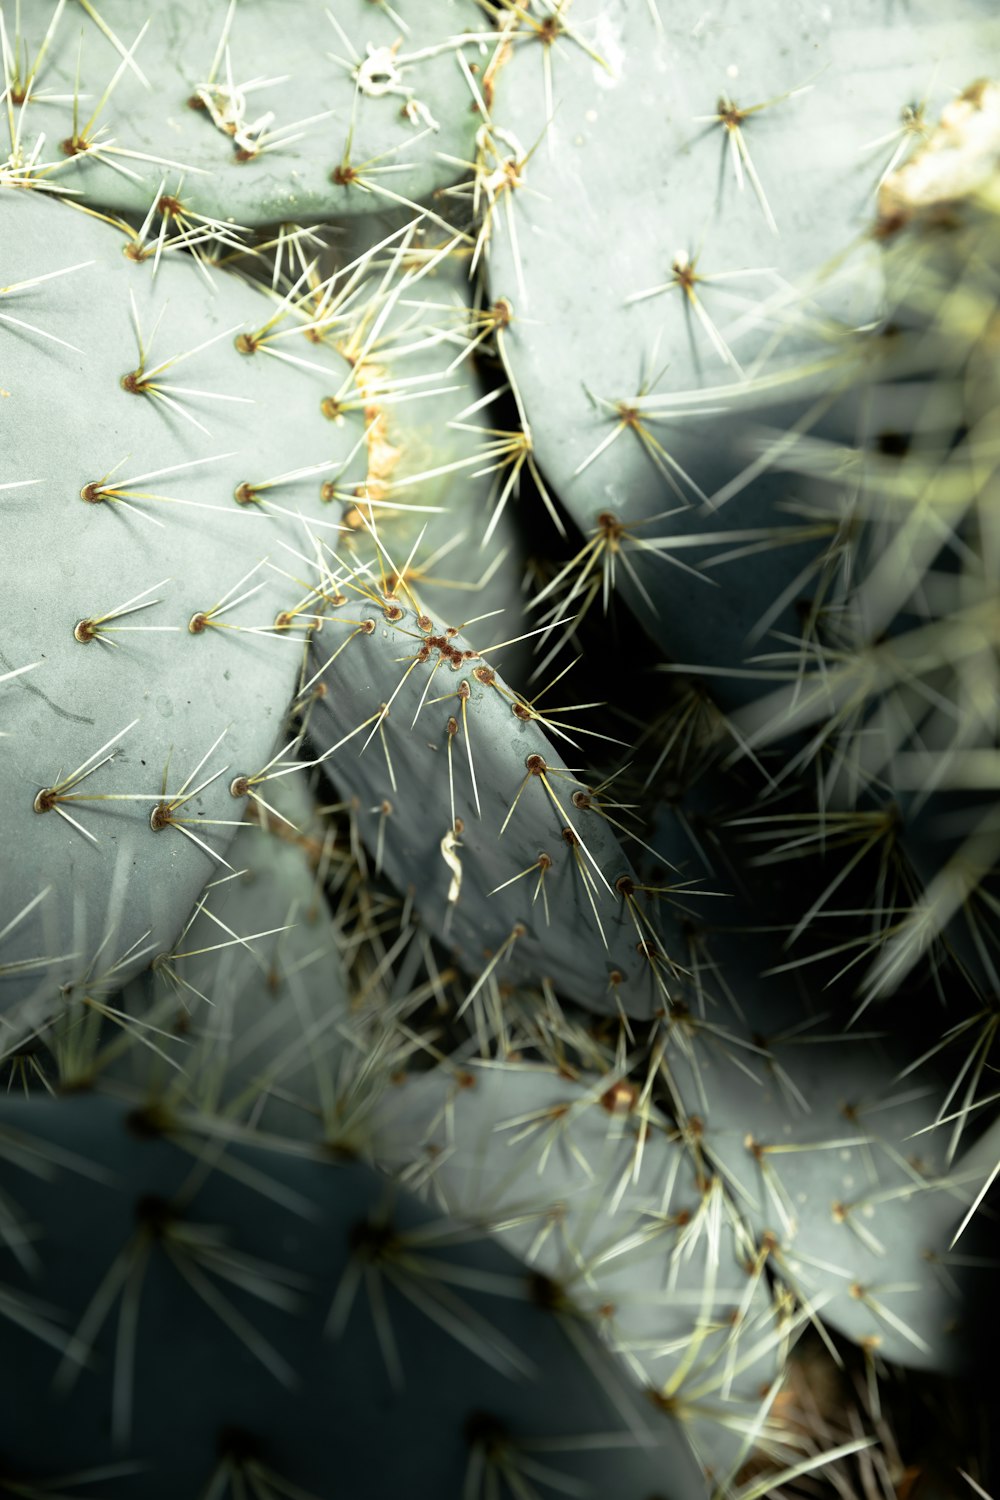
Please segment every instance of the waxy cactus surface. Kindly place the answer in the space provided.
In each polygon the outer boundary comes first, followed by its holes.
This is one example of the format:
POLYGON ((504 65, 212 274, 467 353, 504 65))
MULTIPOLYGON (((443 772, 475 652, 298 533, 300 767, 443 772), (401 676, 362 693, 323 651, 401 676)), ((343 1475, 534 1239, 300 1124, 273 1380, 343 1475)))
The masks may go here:
POLYGON ((988 1430, 995 1409, 998 958, 1000 171, 1000 25, 988 4, 671 5, 662 0, 212 0, 2 0, 0 7, 0 1331, 0 1495, 156 1500, 451 1500, 764 1500, 765 1495, 903 1500, 997 1493, 988 1430))

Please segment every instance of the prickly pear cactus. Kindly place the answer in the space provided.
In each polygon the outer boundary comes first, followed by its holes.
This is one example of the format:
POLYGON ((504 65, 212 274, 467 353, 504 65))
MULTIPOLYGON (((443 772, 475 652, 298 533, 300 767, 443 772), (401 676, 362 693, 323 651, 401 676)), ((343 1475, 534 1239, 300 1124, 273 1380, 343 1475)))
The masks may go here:
POLYGON ((539 461, 586 540, 559 584, 580 603, 601 608, 600 577, 611 578, 667 654, 707 671, 724 705, 761 692, 749 659, 769 632, 797 630, 794 604, 836 539, 836 520, 795 502, 774 464, 857 374, 843 347, 845 333, 880 314, 879 252, 871 243, 842 262, 852 241, 866 239, 881 179, 929 130, 948 74, 973 78, 1000 43, 1000 30, 989 6, 960 4, 939 30, 931 3, 912 5, 904 27, 888 8, 861 3, 824 11, 801 3, 788 10, 779 49, 752 4, 735 4, 716 14, 693 2, 671 8, 578 0, 572 5, 500 6, 505 45, 498 58, 493 147, 507 171, 482 234, 491 295, 511 301, 509 356, 539 461), (720 423, 751 426, 749 452, 720 439, 720 423))
POLYGON ((220 1155, 209 1137, 163 1135, 154 1119, 102 1099, 45 1102, 4 1104, 5 1194, 17 1184, 17 1224, 43 1221, 56 1184, 63 1211, 45 1237, 46 1307, 20 1299, 32 1278, 22 1271, 3 1292, 15 1315, 4 1336, 5 1485, 24 1494, 99 1479, 122 1497, 242 1493, 325 1497, 338 1476, 381 1496, 409 1483, 416 1451, 425 1493, 450 1494, 512 1474, 572 1486, 597 1480, 640 1500, 668 1468, 692 1494, 701 1487, 696 1467, 665 1416, 621 1393, 619 1416, 600 1383, 607 1354, 582 1326, 573 1344, 515 1262, 477 1235, 461 1234, 360 1163, 280 1159, 248 1144, 220 1155), (36 1443, 37 1390, 53 1385, 43 1404, 55 1429, 42 1454, 36 1443), (163 1403, 184 1440, 163 1446, 163 1403), (86 1216, 101 1226, 80 1245, 77 1228, 86 1216), (88 1156, 99 1153, 105 1166, 88 1172, 88 1156))
POLYGON ((140 15, 127 0, 58 0, 51 6, 18 7, 4 30, 5 80, 8 97, 19 109, 11 172, 26 171, 44 188, 76 195, 106 211, 143 215, 164 182, 175 188, 181 205, 171 214, 170 235, 217 235, 222 243, 238 244, 238 227, 346 218, 395 206, 408 211, 456 178, 447 157, 462 159, 472 148, 476 126, 470 76, 481 46, 482 14, 471 0, 423 0, 419 8, 404 2, 402 15, 388 5, 355 0, 334 10, 308 0, 290 26, 281 0, 214 0, 208 7, 157 0, 140 15))
MULTIPOLYGON (((10 191, 3 202, 5 306, 16 321, 3 325, 8 347, 5 462, 16 483, 5 506, 4 593, 16 624, 4 640, 11 663, 40 662, 6 704, 3 778, 6 837, 5 915, 8 1006, 38 989, 39 1006, 49 1006, 57 985, 78 981, 107 993, 170 946, 210 873, 232 869, 226 852, 243 816, 234 778, 254 775, 283 754, 284 715, 303 648, 302 598, 282 563, 303 533, 304 470, 336 468, 350 456, 350 437, 333 437, 319 406, 319 372, 242 354, 236 343, 272 317, 274 305, 230 276, 207 286, 192 265, 129 254, 132 242, 80 212, 10 191), (301 411, 298 419, 262 430, 257 413, 271 403, 301 411), (58 587, 40 592, 35 582, 41 556, 49 558, 58 587)), ((336 536, 335 522, 321 514, 316 477, 313 526, 336 536)))
POLYGON ((0 1059, 0 1494, 325 1500, 334 1494, 534 1500, 561 1494, 667 1500, 988 1495, 997 1182, 996 469, 1000 94, 978 76, 1000 37, 986 4, 788 10, 568 0, 313 3, 60 0, 0 7, 6 161, 0 162, 0 1059))
POLYGON ((458 955, 465 968, 510 978, 548 979, 562 992, 590 1008, 648 1016, 666 999, 665 961, 652 924, 635 893, 637 880, 615 834, 624 826, 565 765, 546 732, 576 744, 560 723, 510 690, 492 663, 504 652, 476 652, 454 628, 437 626, 431 618, 376 595, 342 622, 333 615, 334 651, 316 638, 323 659, 311 675, 328 689, 316 703, 310 725, 327 746, 321 758, 359 802, 359 824, 397 887, 418 886, 426 924, 458 955))
MULTIPOLYGON (((4 641, 8 670, 38 664, 8 689, 3 790, 10 851, 3 901, 7 1006, 33 1000, 22 1024, 38 1025, 58 986, 78 981, 111 990, 171 945, 208 874, 237 868, 226 853, 256 779, 279 776, 289 732, 284 724, 310 630, 328 604, 303 578, 314 555, 335 550, 363 495, 370 518, 387 506, 411 529, 442 512, 453 476, 425 484, 422 504, 377 493, 382 476, 418 473, 428 439, 407 421, 430 386, 426 359, 411 355, 404 375, 384 326, 407 287, 407 272, 380 271, 373 286, 365 261, 293 295, 266 297, 232 273, 200 278, 188 257, 160 258, 157 245, 27 194, 5 199, 4 330, 12 346, 6 456, 12 478, 5 508, 4 591, 15 623, 4 641), (35 569, 44 554, 60 578, 55 597, 36 589, 35 569), (367 285, 371 296, 358 315, 340 305, 367 285), (281 423, 261 422, 268 409, 286 413, 281 423)), ((460 373, 431 395, 441 427, 462 409, 471 390, 460 373)), ((461 464, 463 435, 442 450, 461 464)), ((404 528, 405 557, 425 558, 404 528)))

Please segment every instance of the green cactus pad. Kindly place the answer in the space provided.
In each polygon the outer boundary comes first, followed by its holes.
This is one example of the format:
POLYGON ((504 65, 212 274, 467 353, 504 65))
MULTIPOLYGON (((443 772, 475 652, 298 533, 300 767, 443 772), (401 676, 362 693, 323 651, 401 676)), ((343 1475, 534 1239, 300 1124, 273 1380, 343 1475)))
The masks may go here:
POLYGON ((537 708, 508 687, 492 662, 503 665, 504 648, 476 650, 454 627, 444 627, 385 592, 373 565, 366 575, 334 570, 322 588, 342 601, 313 641, 309 678, 303 689, 306 724, 335 783, 354 800, 360 827, 381 868, 399 889, 414 891, 424 921, 481 983, 495 971, 498 981, 548 978, 558 991, 598 1011, 650 1015, 665 1002, 670 965, 636 891, 636 880, 616 833, 629 834, 614 801, 597 794, 568 767, 553 745, 582 738, 575 724, 543 704, 537 708))
MULTIPOLYGON (((316 324, 315 304, 267 298, 232 275, 200 276, 188 258, 168 257, 78 211, 8 190, 0 201, 4 225, 2 325, 11 354, 6 368, 3 587, 5 672, 35 665, 4 683, 2 781, 7 869, 0 906, 0 973, 8 1007, 34 996, 20 1023, 30 1029, 49 1014, 59 986, 81 981, 106 994, 171 945, 208 874, 240 867, 225 854, 244 808, 231 783, 266 774, 280 748, 306 635, 325 605, 301 579, 314 548, 338 544, 341 514, 370 476, 366 415, 382 386, 353 390, 354 369, 316 324), (325 411, 333 391, 346 409, 332 422, 325 411)), ((393 428, 405 456, 405 415, 393 428)), ((432 497, 440 506, 449 481, 443 479, 432 497)))
POLYGON ((702 1479, 664 1415, 633 1401, 626 1426, 601 1384, 615 1373, 607 1353, 586 1327, 570 1341, 550 1309, 537 1305, 522 1267, 484 1239, 431 1213, 361 1164, 295 1160, 240 1143, 225 1150, 191 1123, 176 1139, 159 1134, 155 1119, 103 1100, 78 1096, 65 1100, 5 1101, 0 1108, 0 1178, 5 1200, 16 1202, 9 1244, 31 1223, 33 1277, 4 1249, 2 1398, 6 1416, 1 1484, 104 1470, 100 1493, 126 1500, 231 1493, 318 1497, 339 1493, 387 1497, 413 1487, 416 1465, 421 1494, 459 1495, 470 1474, 524 1467, 527 1476, 554 1475, 557 1488, 595 1483, 630 1500, 644 1500, 664 1484, 683 1500, 702 1495, 702 1479))
POLYGON ((159 0, 138 9, 127 0, 64 0, 19 9, 15 28, 8 19, 6 62, 16 141, 0 180, 30 180, 45 190, 71 194, 106 211, 143 216, 164 184, 182 199, 188 213, 213 219, 220 228, 325 221, 428 198, 460 171, 440 156, 469 157, 479 120, 468 78, 486 44, 471 40, 485 31, 481 11, 469 0, 400 0, 399 8, 355 0, 332 11, 316 0, 296 6, 293 26, 283 0, 213 0, 210 6, 159 0))
POLYGON ((662 7, 580 0, 569 10, 550 8, 547 32, 519 6, 497 7, 510 31, 506 59, 498 72, 494 115, 497 150, 510 164, 484 241, 491 295, 512 302, 509 356, 542 472, 594 550, 648 630, 674 659, 718 672, 720 700, 734 704, 760 691, 739 672, 767 629, 797 630, 793 606, 836 525, 799 507, 783 476, 766 472, 823 395, 809 388, 819 370, 850 383, 842 348, 845 331, 876 316, 880 303, 877 251, 872 244, 842 267, 845 246, 864 237, 875 214, 878 180, 923 132, 949 87, 973 78, 1000 43, 993 7, 971 0, 942 15, 929 0, 909 6, 904 27, 890 10, 861 1, 832 9, 797 3, 765 19, 754 4, 733 4, 716 14, 695 1, 662 7), (755 410, 765 400, 767 432, 752 431, 755 410))

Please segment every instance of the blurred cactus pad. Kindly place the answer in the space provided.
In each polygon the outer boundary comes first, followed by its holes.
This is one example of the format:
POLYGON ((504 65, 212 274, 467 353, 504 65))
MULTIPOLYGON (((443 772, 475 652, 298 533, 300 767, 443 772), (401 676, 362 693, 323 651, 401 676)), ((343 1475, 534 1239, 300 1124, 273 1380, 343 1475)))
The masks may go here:
POLYGON ((744 1500, 994 1500, 997 1465, 1000 1111, 1000 20, 993 0, 788 0, 34 0, 0 1, 0 1495, 26 1500, 744 1500))

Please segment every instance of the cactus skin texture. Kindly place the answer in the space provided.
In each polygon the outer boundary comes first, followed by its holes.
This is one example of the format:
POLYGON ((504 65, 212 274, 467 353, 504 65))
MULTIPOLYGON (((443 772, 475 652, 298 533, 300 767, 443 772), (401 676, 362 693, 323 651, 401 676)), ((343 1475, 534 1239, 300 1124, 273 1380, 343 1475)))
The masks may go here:
POLYGON ((186 212, 207 217, 234 244, 238 227, 339 219, 383 209, 403 197, 423 199, 458 176, 439 154, 461 157, 471 149, 475 128, 469 89, 457 58, 474 50, 481 15, 471 0, 427 0, 403 47, 398 24, 381 4, 352 0, 334 13, 308 0, 290 27, 282 0, 201 6, 157 0, 139 16, 127 0, 94 5, 25 6, 7 33, 12 55, 7 77, 23 111, 23 148, 29 149, 38 132, 45 132, 45 181, 107 211, 144 215, 161 179, 183 182, 186 212))
MULTIPOLYGON (((24 1104, 5 1104, 3 1125, 38 1165, 57 1162, 63 1233, 47 1240, 47 1290, 77 1326, 67 1329, 38 1314, 30 1328, 4 1331, 5 1485, 15 1485, 44 1462, 46 1477, 104 1471, 109 1493, 149 1497, 238 1493, 249 1483, 264 1495, 327 1496, 337 1491, 388 1497, 409 1482, 416 1450, 427 1493, 459 1494, 478 1440, 511 1445, 510 1466, 542 1464, 561 1481, 601 1478, 618 1492, 643 1500, 666 1462, 693 1487, 699 1476, 686 1452, 671 1447, 668 1418, 635 1403, 630 1414, 646 1445, 608 1412, 601 1388, 549 1309, 534 1300, 525 1272, 482 1234, 461 1239, 438 1218, 360 1163, 283 1160, 251 1147, 226 1154, 226 1170, 216 1176, 203 1153, 213 1149, 208 1139, 158 1137, 156 1118, 130 1113, 108 1100, 38 1101, 27 1135, 24 1104), (55 1427, 42 1455, 34 1445, 38 1390, 50 1382, 55 1353, 62 1396, 44 1400, 55 1427), (109 1420, 114 1444, 132 1458, 117 1478, 107 1461, 109 1420), (561 1452, 533 1445, 567 1423, 561 1452), (101 1225, 82 1245, 75 1227, 82 1216, 101 1225), (163 1442, 164 1406, 181 1441, 163 1442)), ((27 1173, 18 1184, 19 1206, 30 1220, 41 1216, 52 1185, 27 1173)), ((608 1358, 593 1339, 591 1359, 608 1358)))
MULTIPOLYGON (((749 17, 699 21, 679 36, 639 7, 614 19, 587 5, 574 8, 574 22, 605 56, 605 69, 567 33, 558 38, 561 110, 510 192, 511 232, 491 236, 490 289, 513 302, 508 354, 540 460, 586 539, 548 599, 597 610, 611 580, 672 661, 702 674, 745 745, 787 741, 818 781, 826 809, 881 811, 893 836, 901 819, 907 859, 930 894, 873 965, 872 991, 890 989, 942 928, 987 990, 997 974, 965 917, 981 881, 983 905, 995 899, 988 874, 997 854, 989 816, 941 805, 937 791, 961 721, 960 749, 994 753, 997 736, 969 680, 993 672, 995 579, 974 558, 995 481, 964 470, 954 431, 986 422, 996 407, 995 360, 978 335, 995 317, 995 207, 974 205, 997 156, 993 103, 974 84, 933 147, 923 59, 877 40, 894 23, 875 6, 842 7, 836 18, 800 14, 795 46, 780 55, 789 83, 779 89, 769 48, 757 53, 749 17), (922 580, 969 539, 955 598, 921 594, 922 580), (956 193, 968 199, 952 242, 936 244, 931 220, 956 193), (569 262, 550 253, 567 219, 589 226, 567 244, 569 262), (728 154, 718 181, 705 175, 714 139, 728 154), (849 34, 867 61, 846 63, 839 50, 849 34), (706 74, 719 79, 717 115, 704 95, 706 74), (739 67, 727 74, 724 60, 743 31, 739 67), (886 102, 897 97, 904 115, 894 134, 886 102), (619 157, 605 149, 606 138, 636 143, 619 157), (660 112, 660 130, 645 135, 637 122, 660 112), (980 395, 957 393, 965 370, 980 395), (897 166, 920 147, 926 165, 897 166), (937 198, 910 211, 907 193, 937 198), (951 820, 969 839, 938 831, 951 820)), ((527 30, 514 27, 496 119, 531 143, 549 113, 527 30)), ((962 77, 997 43, 996 20, 972 3, 956 7, 942 41, 962 77)), ((932 7, 917 6, 910 24, 932 19, 932 7)))
POLYGON ((557 1495, 630 1500, 908 1500, 998 1493, 983 1432, 1000 1403, 995 1354, 1000 952, 997 895, 1000 85, 973 78, 1000 42, 992 7, 967 0, 945 21, 930 4, 706 8, 644 0, 346 0, 342 3, 2 0, 3 118, 0 175, 0 1496, 148 1500, 544 1500, 557 1495))
MULTIPOLYGON (((397 886, 418 885, 427 923, 459 952, 467 969, 497 957, 507 977, 558 980, 560 990, 588 1007, 649 1017, 664 986, 658 947, 633 920, 619 888, 636 878, 586 785, 567 770, 545 732, 545 716, 508 688, 492 664, 494 653, 479 654, 461 634, 389 599, 353 612, 339 632, 336 614, 330 620, 336 643, 326 695, 318 701, 311 723, 339 780, 361 803, 359 821, 368 841, 385 850, 385 869, 397 886), (364 734, 369 742, 360 756, 353 744, 364 734)), ((317 638, 317 650, 330 660, 325 639, 317 638)))
MULTIPOLYGON (((246 801, 235 786, 282 756, 286 719, 309 629, 326 606, 296 582, 303 550, 341 537, 342 521, 388 469, 403 479, 409 449, 427 446, 407 415, 419 411, 429 372, 414 355, 397 378, 392 338, 373 341, 367 327, 407 290, 404 271, 388 289, 384 271, 363 317, 335 319, 338 347, 323 342, 325 326, 307 343, 287 309, 235 275, 217 271, 206 284, 187 255, 158 257, 126 232, 28 195, 9 194, 3 203, 12 353, 17 351, 5 456, 14 485, 6 506, 2 583, 11 618, 4 642, 13 659, 41 664, 9 702, 2 787, 9 847, 0 922, 16 921, 26 896, 38 903, 12 931, 0 976, 9 1023, 31 1029, 51 1007, 56 983, 120 984, 171 946, 209 872, 236 868, 226 854, 246 801), (55 595, 38 591, 35 568, 43 550, 60 577, 55 595), (39 986, 30 958, 47 951, 68 956, 39 986), (415 400, 393 407, 394 378, 415 382, 415 400), (308 348, 308 360, 293 353, 288 332, 308 348), (285 413, 280 424, 260 421, 267 408, 285 413)), ((436 519, 456 481, 449 474, 425 488, 416 521, 399 509, 386 537, 420 562, 416 528, 436 519)), ((442 428, 474 394, 459 372, 433 400, 442 428)), ((336 271, 310 290, 313 311, 342 275, 336 271)), ((462 499, 470 506, 486 493, 472 481, 462 499)), ((443 453, 466 459, 460 434, 443 453)))

